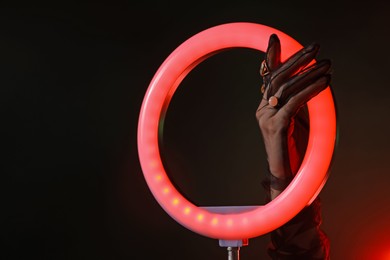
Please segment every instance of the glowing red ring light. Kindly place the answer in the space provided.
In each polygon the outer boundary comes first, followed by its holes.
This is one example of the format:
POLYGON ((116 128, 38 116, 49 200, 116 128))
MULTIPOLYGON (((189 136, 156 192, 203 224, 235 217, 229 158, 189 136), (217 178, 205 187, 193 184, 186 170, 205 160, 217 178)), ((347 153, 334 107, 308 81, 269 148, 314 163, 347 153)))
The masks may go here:
POLYGON ((274 33, 279 36, 282 48, 282 59, 284 60, 300 49, 302 45, 286 34, 273 28, 264 25, 253 23, 239 22, 219 25, 205 30, 189 38, 171 53, 156 72, 146 92, 141 108, 138 125, 138 146, 139 158, 145 179, 153 195, 163 209, 180 224, 196 233, 212 238, 221 239, 239 239, 256 237, 267 233, 283 225, 297 214, 317 196, 327 179, 329 166, 332 159, 336 136, 336 116, 332 93, 328 87, 308 103, 310 122, 310 130, 308 147, 302 164, 296 176, 287 188, 275 199, 265 205, 246 212, 219 214, 193 204, 180 194, 169 179, 163 166, 159 152, 158 135, 159 122, 167 107, 174 92, 188 72, 206 58, 222 50, 230 48, 250 48, 265 52, 267 47, 269 36, 274 33))

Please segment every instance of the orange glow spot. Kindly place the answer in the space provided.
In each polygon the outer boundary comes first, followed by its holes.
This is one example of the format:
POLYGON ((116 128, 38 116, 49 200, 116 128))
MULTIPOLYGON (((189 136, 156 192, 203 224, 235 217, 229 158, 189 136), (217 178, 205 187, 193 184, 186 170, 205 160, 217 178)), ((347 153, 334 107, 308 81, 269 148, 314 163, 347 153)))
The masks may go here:
POLYGON ((204 215, 203 214, 199 214, 197 215, 197 219, 199 222, 203 221, 204 217, 204 215))
POLYGON ((148 146, 148 148, 147 146, 145 150, 150 154, 154 154, 156 152, 156 148, 153 146, 148 146))
POLYGON ((170 191, 170 189, 166 187, 166 188, 163 189, 163 193, 166 194, 168 194, 170 191))
POLYGON ((212 222, 211 222, 213 226, 217 225, 218 223, 218 218, 214 217, 212 220, 212 222))
POLYGON ((159 163, 155 160, 151 160, 153 161, 150 161, 149 165, 151 168, 155 168, 158 164, 159 163))
POLYGON ((191 211, 190 207, 186 207, 184 210, 184 214, 188 215, 191 211))
POLYGON ((161 181, 162 180, 162 176, 160 175, 156 175, 155 178, 156 181, 161 181))
POLYGON ((229 227, 233 225, 233 220, 232 219, 228 219, 227 222, 227 226, 229 226, 229 227))
POLYGON ((179 203, 179 199, 175 198, 172 200, 172 204, 174 205, 178 205, 179 203))

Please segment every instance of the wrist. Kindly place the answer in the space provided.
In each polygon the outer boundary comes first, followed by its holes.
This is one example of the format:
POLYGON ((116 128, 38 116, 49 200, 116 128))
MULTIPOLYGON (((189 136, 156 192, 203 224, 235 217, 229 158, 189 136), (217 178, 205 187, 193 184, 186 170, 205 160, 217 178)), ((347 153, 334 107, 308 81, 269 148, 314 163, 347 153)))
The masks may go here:
POLYGON ((284 132, 279 132, 272 135, 264 136, 264 142, 267 156, 268 168, 269 172, 274 176, 280 179, 288 179, 293 175, 291 169, 289 157, 289 152, 288 145, 287 136, 284 132))
POLYGON ((270 188, 277 191, 282 191, 289 185, 293 178, 293 176, 292 175, 288 176, 284 176, 280 177, 276 176, 269 171, 268 170, 268 174, 267 178, 269 182, 270 188))

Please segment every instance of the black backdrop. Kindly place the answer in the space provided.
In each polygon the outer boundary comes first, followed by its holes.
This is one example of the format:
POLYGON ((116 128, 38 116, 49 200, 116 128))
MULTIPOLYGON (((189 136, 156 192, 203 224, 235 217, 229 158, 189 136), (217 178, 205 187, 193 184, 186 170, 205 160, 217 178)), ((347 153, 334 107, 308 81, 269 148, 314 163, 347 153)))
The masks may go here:
MULTIPOLYGON (((144 94, 152 77, 165 58, 180 44, 191 36, 209 27, 229 22, 256 22, 282 30, 305 45, 315 41, 321 44, 320 58, 330 58, 333 63, 333 87, 337 106, 339 137, 330 176, 320 195, 323 202, 323 228, 330 238, 332 259, 383 259, 390 254, 389 158, 390 104, 388 69, 389 21, 389 5, 385 1, 353 2, 320 2, 232 1, 133 3, 127 0, 86 3, 57 2, 55 6, 3 6, 0 10, 1 115, 1 225, 2 259, 223 259, 227 257, 225 249, 218 246, 218 241, 194 233, 178 224, 165 213, 152 196, 144 180, 138 158, 136 138, 138 114, 144 94)), ((263 193, 260 183, 265 165, 263 147, 254 114, 259 98, 259 65, 264 53, 244 49, 234 49, 209 58, 188 75, 173 97, 165 122, 163 146, 166 164, 172 179, 187 197, 200 205, 258 204, 263 202, 263 193)), ((241 259, 267 259, 265 248, 269 236, 249 239, 249 246, 241 248, 241 259)))

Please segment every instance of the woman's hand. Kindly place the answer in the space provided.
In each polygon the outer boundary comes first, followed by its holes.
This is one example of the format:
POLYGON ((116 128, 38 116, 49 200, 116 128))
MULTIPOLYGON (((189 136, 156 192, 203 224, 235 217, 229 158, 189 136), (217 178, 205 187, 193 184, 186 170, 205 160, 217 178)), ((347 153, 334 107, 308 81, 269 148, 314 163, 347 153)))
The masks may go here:
MULTIPOLYGON (((262 87, 263 97, 256 112, 256 116, 263 136, 270 173, 279 180, 291 180, 299 168, 300 164, 305 152, 308 134, 308 117, 305 110, 307 102, 327 87, 330 81, 330 72, 331 64, 329 60, 323 60, 316 62, 314 60, 319 50, 319 45, 312 44, 302 49, 293 55, 284 62, 281 62, 281 48, 279 38, 274 34, 270 36, 269 43, 260 71, 264 84, 262 87)), ((271 198, 276 197, 280 193, 281 189, 272 190, 271 185, 271 198)))

